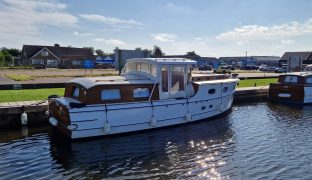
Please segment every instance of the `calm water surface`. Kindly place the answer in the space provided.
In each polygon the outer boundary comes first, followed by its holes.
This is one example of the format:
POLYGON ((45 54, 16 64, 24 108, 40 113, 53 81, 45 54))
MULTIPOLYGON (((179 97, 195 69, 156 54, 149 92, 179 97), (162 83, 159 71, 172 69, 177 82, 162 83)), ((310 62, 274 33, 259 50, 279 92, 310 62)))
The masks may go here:
POLYGON ((34 129, 28 129, 28 136, 26 130, 13 131, 0 133, 0 179, 91 179, 113 178, 120 179, 217 179, 312 179, 312 106, 298 107, 289 107, 282 105, 263 102, 255 104, 242 104, 233 106, 232 111, 227 115, 212 121, 207 121, 148 132, 85 141, 64 145, 52 141, 48 133, 48 128, 34 129))

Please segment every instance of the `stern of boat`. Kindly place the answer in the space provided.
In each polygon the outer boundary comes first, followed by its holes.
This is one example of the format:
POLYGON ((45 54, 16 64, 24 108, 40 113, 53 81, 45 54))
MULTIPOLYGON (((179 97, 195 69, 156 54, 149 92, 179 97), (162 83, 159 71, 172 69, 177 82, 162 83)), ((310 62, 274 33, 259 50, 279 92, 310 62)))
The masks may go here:
POLYGON ((69 111, 70 107, 69 103, 78 103, 77 100, 72 99, 72 98, 63 97, 61 98, 54 98, 49 100, 49 122, 53 129, 55 129, 59 131, 66 136, 66 137, 71 138, 72 134, 72 130, 75 129, 76 125, 71 123, 69 111))
POLYGON ((274 83, 271 83, 269 87, 268 99, 274 101, 292 102, 300 104, 304 102, 304 87, 303 85, 295 84, 274 83))

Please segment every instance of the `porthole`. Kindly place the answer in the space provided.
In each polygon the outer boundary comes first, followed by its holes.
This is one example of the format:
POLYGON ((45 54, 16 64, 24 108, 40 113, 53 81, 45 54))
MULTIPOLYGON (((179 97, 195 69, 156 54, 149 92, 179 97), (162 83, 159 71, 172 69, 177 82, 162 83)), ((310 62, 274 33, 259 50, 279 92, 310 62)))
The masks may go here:
POLYGON ((216 91, 216 89, 209 89, 208 92, 208 94, 214 94, 216 91))
POLYGON ((227 92, 228 91, 228 87, 223 87, 223 92, 227 92))

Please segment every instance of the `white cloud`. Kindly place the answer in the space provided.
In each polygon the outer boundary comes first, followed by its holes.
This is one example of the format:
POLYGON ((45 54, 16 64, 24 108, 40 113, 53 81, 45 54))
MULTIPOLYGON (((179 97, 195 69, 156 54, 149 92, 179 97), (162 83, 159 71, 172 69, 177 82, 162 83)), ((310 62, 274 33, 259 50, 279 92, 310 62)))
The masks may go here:
POLYGON ((183 6, 172 3, 168 3, 165 5, 165 9, 171 12, 178 13, 186 13, 188 14, 193 12, 193 9, 187 6, 183 6))
POLYGON ((242 40, 235 43, 238 45, 243 45, 247 43, 248 43, 248 41, 244 41, 242 40))
POLYGON ((285 40, 281 40, 281 43, 284 44, 288 45, 296 43, 294 42, 296 41, 289 39, 285 40))
POLYGON ((85 37, 94 35, 94 33, 86 32, 88 33, 80 33, 76 31, 75 32, 74 30, 73 35, 81 37, 85 37))
POLYGON ((215 37, 219 40, 236 40, 234 41, 243 40, 269 39, 284 37, 302 36, 303 35, 312 34, 312 19, 310 19, 302 23, 296 22, 297 21, 281 24, 280 25, 266 26, 252 25, 242 26, 234 29, 234 30, 222 33, 215 37))
POLYGON ((151 36, 154 40, 164 42, 171 42, 175 41, 176 35, 174 34, 161 33, 157 33, 155 34, 151 34, 151 36))
POLYGON ((79 16, 84 19, 94 22, 98 23, 102 23, 112 25, 143 25, 143 23, 136 21, 132 19, 128 20, 119 19, 114 17, 105 16, 94 14, 80 14, 79 16))
POLYGON ((72 27, 76 25, 78 19, 74 16, 65 12, 66 8, 66 4, 45 0, 46 1, 30 0, 4 0, 0 2, 0 41, 4 41, 8 44, 15 44, 28 38, 37 38, 40 34, 42 29, 48 26, 53 26, 61 28, 64 27, 72 27))
POLYGON ((111 39, 101 38, 98 38, 94 39, 94 41, 99 42, 104 42, 105 44, 117 46, 122 45, 126 45, 126 43, 120 40, 116 39, 111 39))
POLYGON ((204 39, 201 37, 197 37, 193 39, 196 41, 200 41, 204 39))

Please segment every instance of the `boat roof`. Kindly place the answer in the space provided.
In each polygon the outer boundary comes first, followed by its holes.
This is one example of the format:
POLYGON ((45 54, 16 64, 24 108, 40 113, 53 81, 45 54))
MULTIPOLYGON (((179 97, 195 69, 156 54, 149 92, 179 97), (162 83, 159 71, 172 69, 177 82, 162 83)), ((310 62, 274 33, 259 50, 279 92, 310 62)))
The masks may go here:
POLYGON ((237 79, 222 79, 218 80, 214 80, 202 81, 195 81, 194 83, 199 85, 208 84, 218 84, 222 83, 220 84, 225 83, 236 82, 240 81, 237 79))
POLYGON ((134 62, 139 62, 153 64, 194 64, 195 66, 196 62, 196 61, 190 59, 182 58, 134 58, 130 59, 127 59, 127 63, 134 62))
POLYGON ((132 84, 153 84, 156 82, 154 81, 146 78, 146 77, 138 75, 124 75, 122 76, 112 76, 96 77, 84 78, 80 78, 74 79, 68 82, 69 83, 73 83, 78 84, 86 88, 87 89, 91 88, 95 86, 102 85, 113 85, 132 84))
POLYGON ((281 76, 285 76, 289 75, 302 76, 302 77, 311 76, 312 74, 312 72, 293 72, 289 73, 279 75, 281 76))

